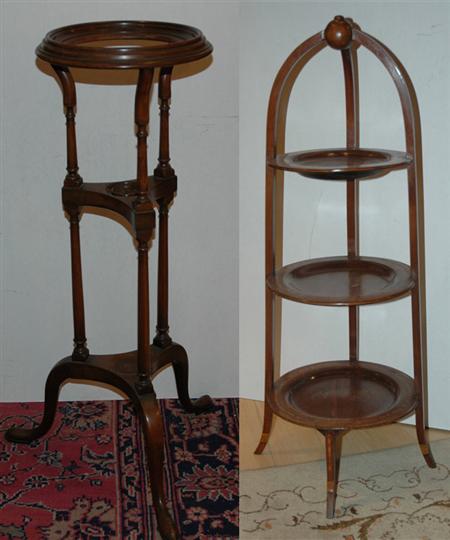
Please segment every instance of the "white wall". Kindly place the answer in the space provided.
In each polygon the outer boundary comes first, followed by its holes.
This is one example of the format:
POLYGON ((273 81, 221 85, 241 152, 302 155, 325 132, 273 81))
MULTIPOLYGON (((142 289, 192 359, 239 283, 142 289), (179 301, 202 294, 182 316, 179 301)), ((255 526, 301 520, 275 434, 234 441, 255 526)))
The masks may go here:
MULTIPOLYGON (((382 2, 278 3, 255 4, 245 3, 241 10, 241 35, 239 80, 240 104, 240 395, 263 400, 264 345, 264 180, 266 111, 270 89, 277 71, 288 54, 301 42, 321 29, 337 14, 351 17, 366 31, 384 42, 401 60, 413 80, 421 107, 424 162, 430 422, 433 427, 450 428, 450 331, 450 264, 449 99, 450 3, 382 2)), ((285 173, 285 241, 284 264, 307 258, 345 253, 345 184, 311 181, 292 173, 285 173)), ((328 47, 306 67, 292 93, 288 116, 286 150, 291 150, 345 145, 344 89, 340 55, 328 47)), ((307 306, 283 301, 282 372, 316 361, 347 358, 347 309, 307 306)), ((406 172, 399 172, 371 182, 361 183, 361 253, 409 261, 407 218, 406 172)), ((360 51, 361 97, 361 144, 370 147, 404 149, 402 117, 395 88, 381 65, 366 51, 360 51)), ((361 359, 386 363, 412 374, 410 298, 400 301, 361 309, 361 359)))
MULTIPOLYGON (((227 3, 189 2, 6 2, 2 2, 1 129, 2 140, 1 209, 1 314, 0 401, 42 400, 46 375, 54 363, 71 352, 72 330, 69 230, 61 208, 60 189, 65 173, 65 132, 61 93, 53 78, 43 73, 35 65, 34 49, 48 30, 67 24, 93 20, 132 19, 166 20, 199 26, 215 47, 211 66, 193 77, 176 80, 173 85, 171 128, 171 158, 179 178, 179 189, 170 217, 170 314, 171 336, 188 349, 191 363, 191 392, 194 397, 208 391, 212 396, 232 396, 238 393, 237 290, 237 196, 237 5, 227 3)), ((119 352, 136 348, 136 278, 137 258, 130 235, 118 223, 86 213, 81 223, 88 346, 93 353, 119 352)), ((135 175, 136 156, 133 120, 134 87, 78 84, 78 114, 77 118, 80 172, 86 180, 125 180, 135 175)), ((66 385, 61 399, 81 399, 117 397, 109 391, 86 385, 66 385)), ((155 380, 159 397, 176 396, 173 374, 169 369, 155 380)), ((156 161, 157 108, 153 99, 151 115, 149 166, 151 171, 156 161)), ((151 249, 152 333, 155 325, 156 257, 157 241, 151 249)))

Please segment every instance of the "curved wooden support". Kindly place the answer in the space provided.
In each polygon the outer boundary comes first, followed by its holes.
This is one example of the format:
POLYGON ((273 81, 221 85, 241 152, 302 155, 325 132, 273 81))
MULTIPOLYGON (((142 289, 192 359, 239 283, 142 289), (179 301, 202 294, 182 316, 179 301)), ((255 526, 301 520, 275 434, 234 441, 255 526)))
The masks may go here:
MULTIPOLYGON (((71 357, 66 357, 55 365, 48 376, 45 392, 45 406, 44 413, 41 423, 36 427, 29 429, 18 427, 12 428, 6 432, 5 436, 8 441, 18 443, 28 443, 43 436, 50 430, 55 417, 60 387, 69 379, 86 380, 91 380, 112 385, 126 394, 133 402, 139 414, 146 441, 148 461, 153 499, 155 506, 160 533, 163 539, 171 540, 179 538, 175 525, 167 509, 164 496, 163 475, 163 441, 164 435, 161 417, 153 387, 151 381, 146 385, 147 392, 143 393, 137 390, 138 374, 136 370, 136 351, 117 355, 91 356, 87 362, 74 361, 71 357)), ((165 357, 161 359, 161 365, 169 363, 165 357)))
POLYGON ((197 399, 193 402, 190 397, 189 392, 189 372, 188 357, 184 348, 180 345, 175 344, 171 349, 170 357, 175 376, 178 398, 186 412, 198 414, 205 411, 213 406, 213 401, 209 395, 204 395, 197 399))
POLYGON ((425 266, 423 187, 423 178, 421 132, 419 107, 414 87, 407 71, 395 55, 385 46, 375 38, 359 30, 354 30, 354 38, 374 54, 382 63, 389 73, 397 89, 401 104, 404 122, 406 146, 406 150, 414 158, 408 169, 409 225, 410 255, 410 265, 417 277, 416 286, 412 293, 412 299, 411 303, 412 313, 413 346, 414 362, 414 377, 418 394, 418 405, 416 411, 416 428, 420 446, 427 464, 431 467, 436 466, 429 444, 426 440, 425 428, 427 424, 427 358, 426 333, 425 266))
POLYGON ((159 83, 158 89, 160 104, 159 102, 160 114, 160 130, 159 151, 158 164, 154 171, 154 176, 166 178, 174 175, 174 171, 170 164, 169 139, 169 118, 171 91, 171 79, 173 66, 160 68, 159 83))
MULTIPOLYGON (((269 403, 273 389, 275 374, 279 377, 279 369, 275 370, 275 343, 276 335, 280 340, 281 320, 278 328, 275 327, 275 302, 278 302, 281 308, 281 301, 275 298, 273 292, 266 286, 265 303, 266 325, 265 345, 266 349, 265 387, 264 415, 262 431, 259 443, 254 453, 258 455, 263 452, 269 439, 273 421, 273 413, 269 403)), ((280 365, 277 362, 277 367, 280 365)))
POLYGON ((149 471, 153 505, 156 511, 159 532, 164 540, 176 540, 180 538, 172 518, 167 508, 164 495, 163 468, 164 446, 164 433, 161 415, 156 398, 155 393, 148 393, 140 397, 139 402, 137 403, 145 438, 147 451, 147 463, 149 471))
MULTIPOLYGON (((293 84, 306 63, 327 45, 321 33, 317 33, 294 50, 286 60, 278 72, 272 87, 267 116, 266 149, 266 158, 272 158, 284 151, 286 113, 293 84)), ((275 299, 273 293, 266 287, 265 314, 265 403, 264 422, 261 439, 254 453, 258 454, 263 451, 267 443, 270 433, 273 415, 268 402, 270 398, 275 378, 279 377, 279 356, 281 333, 281 299, 275 299)), ((282 263, 282 236, 283 192, 284 172, 266 165, 265 210, 265 267, 266 277, 272 274, 282 263)))
POLYGON ((32 428, 14 427, 9 429, 5 434, 5 439, 10 442, 19 443, 29 443, 45 435, 51 428, 54 421, 57 410, 58 399, 60 388, 67 377, 65 367, 65 363, 57 363, 50 372, 47 378, 45 389, 45 404, 43 417, 39 425, 32 428))
POLYGON ((83 181, 81 177, 78 173, 78 164, 76 139, 75 120, 76 98, 76 90, 74 81, 69 69, 58 65, 52 65, 53 68, 61 84, 63 95, 63 101, 65 109, 66 123, 67 164, 67 174, 64 181, 65 187, 77 187, 81 185, 83 181))
POLYGON ((269 439, 272 427, 274 414, 267 400, 265 400, 264 405, 264 414, 262 431, 259 442, 254 452, 257 455, 261 454, 264 451, 269 439))
POLYGON ((426 415, 427 411, 426 390, 424 382, 424 366, 421 329, 424 327, 422 317, 420 297, 420 291, 417 286, 412 293, 411 301, 412 305, 413 344, 414 358, 414 369, 418 398, 418 403, 416 409, 416 432, 420 449, 427 465, 431 468, 435 468, 436 464, 428 438, 426 415))
POLYGON ((138 141, 137 146, 137 184, 138 192, 136 202, 140 204, 148 202, 148 178, 147 147, 150 95, 153 78, 153 68, 143 68, 139 70, 139 74, 135 98, 135 122, 137 127, 136 136, 138 141))

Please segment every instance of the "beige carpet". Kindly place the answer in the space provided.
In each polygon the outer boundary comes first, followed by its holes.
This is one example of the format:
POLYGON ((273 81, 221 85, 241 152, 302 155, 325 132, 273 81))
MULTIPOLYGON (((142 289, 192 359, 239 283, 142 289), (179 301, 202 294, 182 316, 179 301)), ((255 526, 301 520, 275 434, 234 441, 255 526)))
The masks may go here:
POLYGON ((328 520, 325 516, 326 474, 324 461, 253 471, 242 472, 240 478, 240 538, 255 540, 273 539, 280 540, 290 539, 303 540, 317 539, 364 540, 450 540, 450 439, 432 443, 433 452, 438 465, 436 469, 428 469, 422 457, 418 445, 342 458, 335 519, 328 520))

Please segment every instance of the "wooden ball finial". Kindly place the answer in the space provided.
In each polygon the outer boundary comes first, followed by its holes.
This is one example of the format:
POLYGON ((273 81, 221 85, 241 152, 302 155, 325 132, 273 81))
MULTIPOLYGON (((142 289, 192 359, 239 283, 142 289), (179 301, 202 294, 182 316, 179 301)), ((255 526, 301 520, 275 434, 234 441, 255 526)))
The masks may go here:
POLYGON ((352 38, 352 27, 350 23, 342 16, 338 15, 328 24, 325 30, 324 36, 327 42, 332 48, 340 50, 348 48, 351 44, 352 38))

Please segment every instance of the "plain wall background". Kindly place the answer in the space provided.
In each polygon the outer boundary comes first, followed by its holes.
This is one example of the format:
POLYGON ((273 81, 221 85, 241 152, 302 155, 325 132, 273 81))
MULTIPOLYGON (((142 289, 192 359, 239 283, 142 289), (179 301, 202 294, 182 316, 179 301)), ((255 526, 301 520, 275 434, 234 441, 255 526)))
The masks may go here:
MULTIPOLYGON (((2 149, 1 195, 1 319, 0 401, 42 400, 46 375, 55 362, 72 352, 72 323, 69 228, 60 203, 60 190, 65 174, 65 125, 61 93, 54 79, 36 68, 34 50, 48 30, 64 25, 91 20, 138 19, 177 21, 199 27, 215 47, 212 64, 203 72, 173 82, 171 118, 171 156, 180 184, 170 216, 170 324, 172 337, 187 348, 190 359, 190 387, 193 398, 207 392, 214 396, 233 396, 238 394, 237 287, 238 212, 237 153, 237 5, 227 3, 191 2, 2 2, 1 78, 2 82, 1 121, 2 149)), ((86 213, 81 221, 81 233, 88 345, 92 353, 112 353, 136 349, 136 301, 137 255, 128 232, 116 222, 86 213)), ((136 141, 133 122, 134 86, 108 86, 78 84, 77 127, 80 173, 86 181, 126 180, 134 177, 136 168, 136 141)), ((61 399, 84 399, 118 397, 106 390, 86 385, 68 385, 62 390, 61 399)), ((153 94, 150 125, 149 171, 156 165, 159 122, 156 99, 153 94)), ((159 397, 176 396, 172 371, 168 369, 154 380, 159 397)), ((156 265, 157 241, 150 250, 152 304, 151 333, 156 325, 156 265)))
MULTIPOLYGON (((385 43, 400 59, 408 71, 415 86, 421 110, 424 167, 430 426, 450 429, 450 321, 450 219, 449 144, 450 4, 433 2, 320 2, 274 3, 254 4, 245 2, 241 9, 239 90, 240 134, 240 396, 263 400, 264 360, 264 204, 266 112, 270 90, 277 71, 290 52, 304 40, 322 29, 337 14, 351 17, 367 32, 385 43)), ((285 224, 284 264, 308 258, 346 253, 345 220, 345 184, 309 180, 292 173, 285 173, 285 224)), ((302 72, 292 92, 288 114, 286 151, 345 145, 345 115, 344 87, 340 54, 327 47, 302 72)), ((308 306, 283 300, 282 372, 313 362, 348 358, 348 309, 308 306)), ((409 261, 406 172, 401 171, 360 185, 361 253, 409 261)), ((361 146, 398 149, 405 148, 401 110, 395 87, 381 64, 367 51, 360 51, 360 70, 361 146)), ((410 298, 361 309, 361 359, 388 364, 412 374, 411 315, 410 298)))

